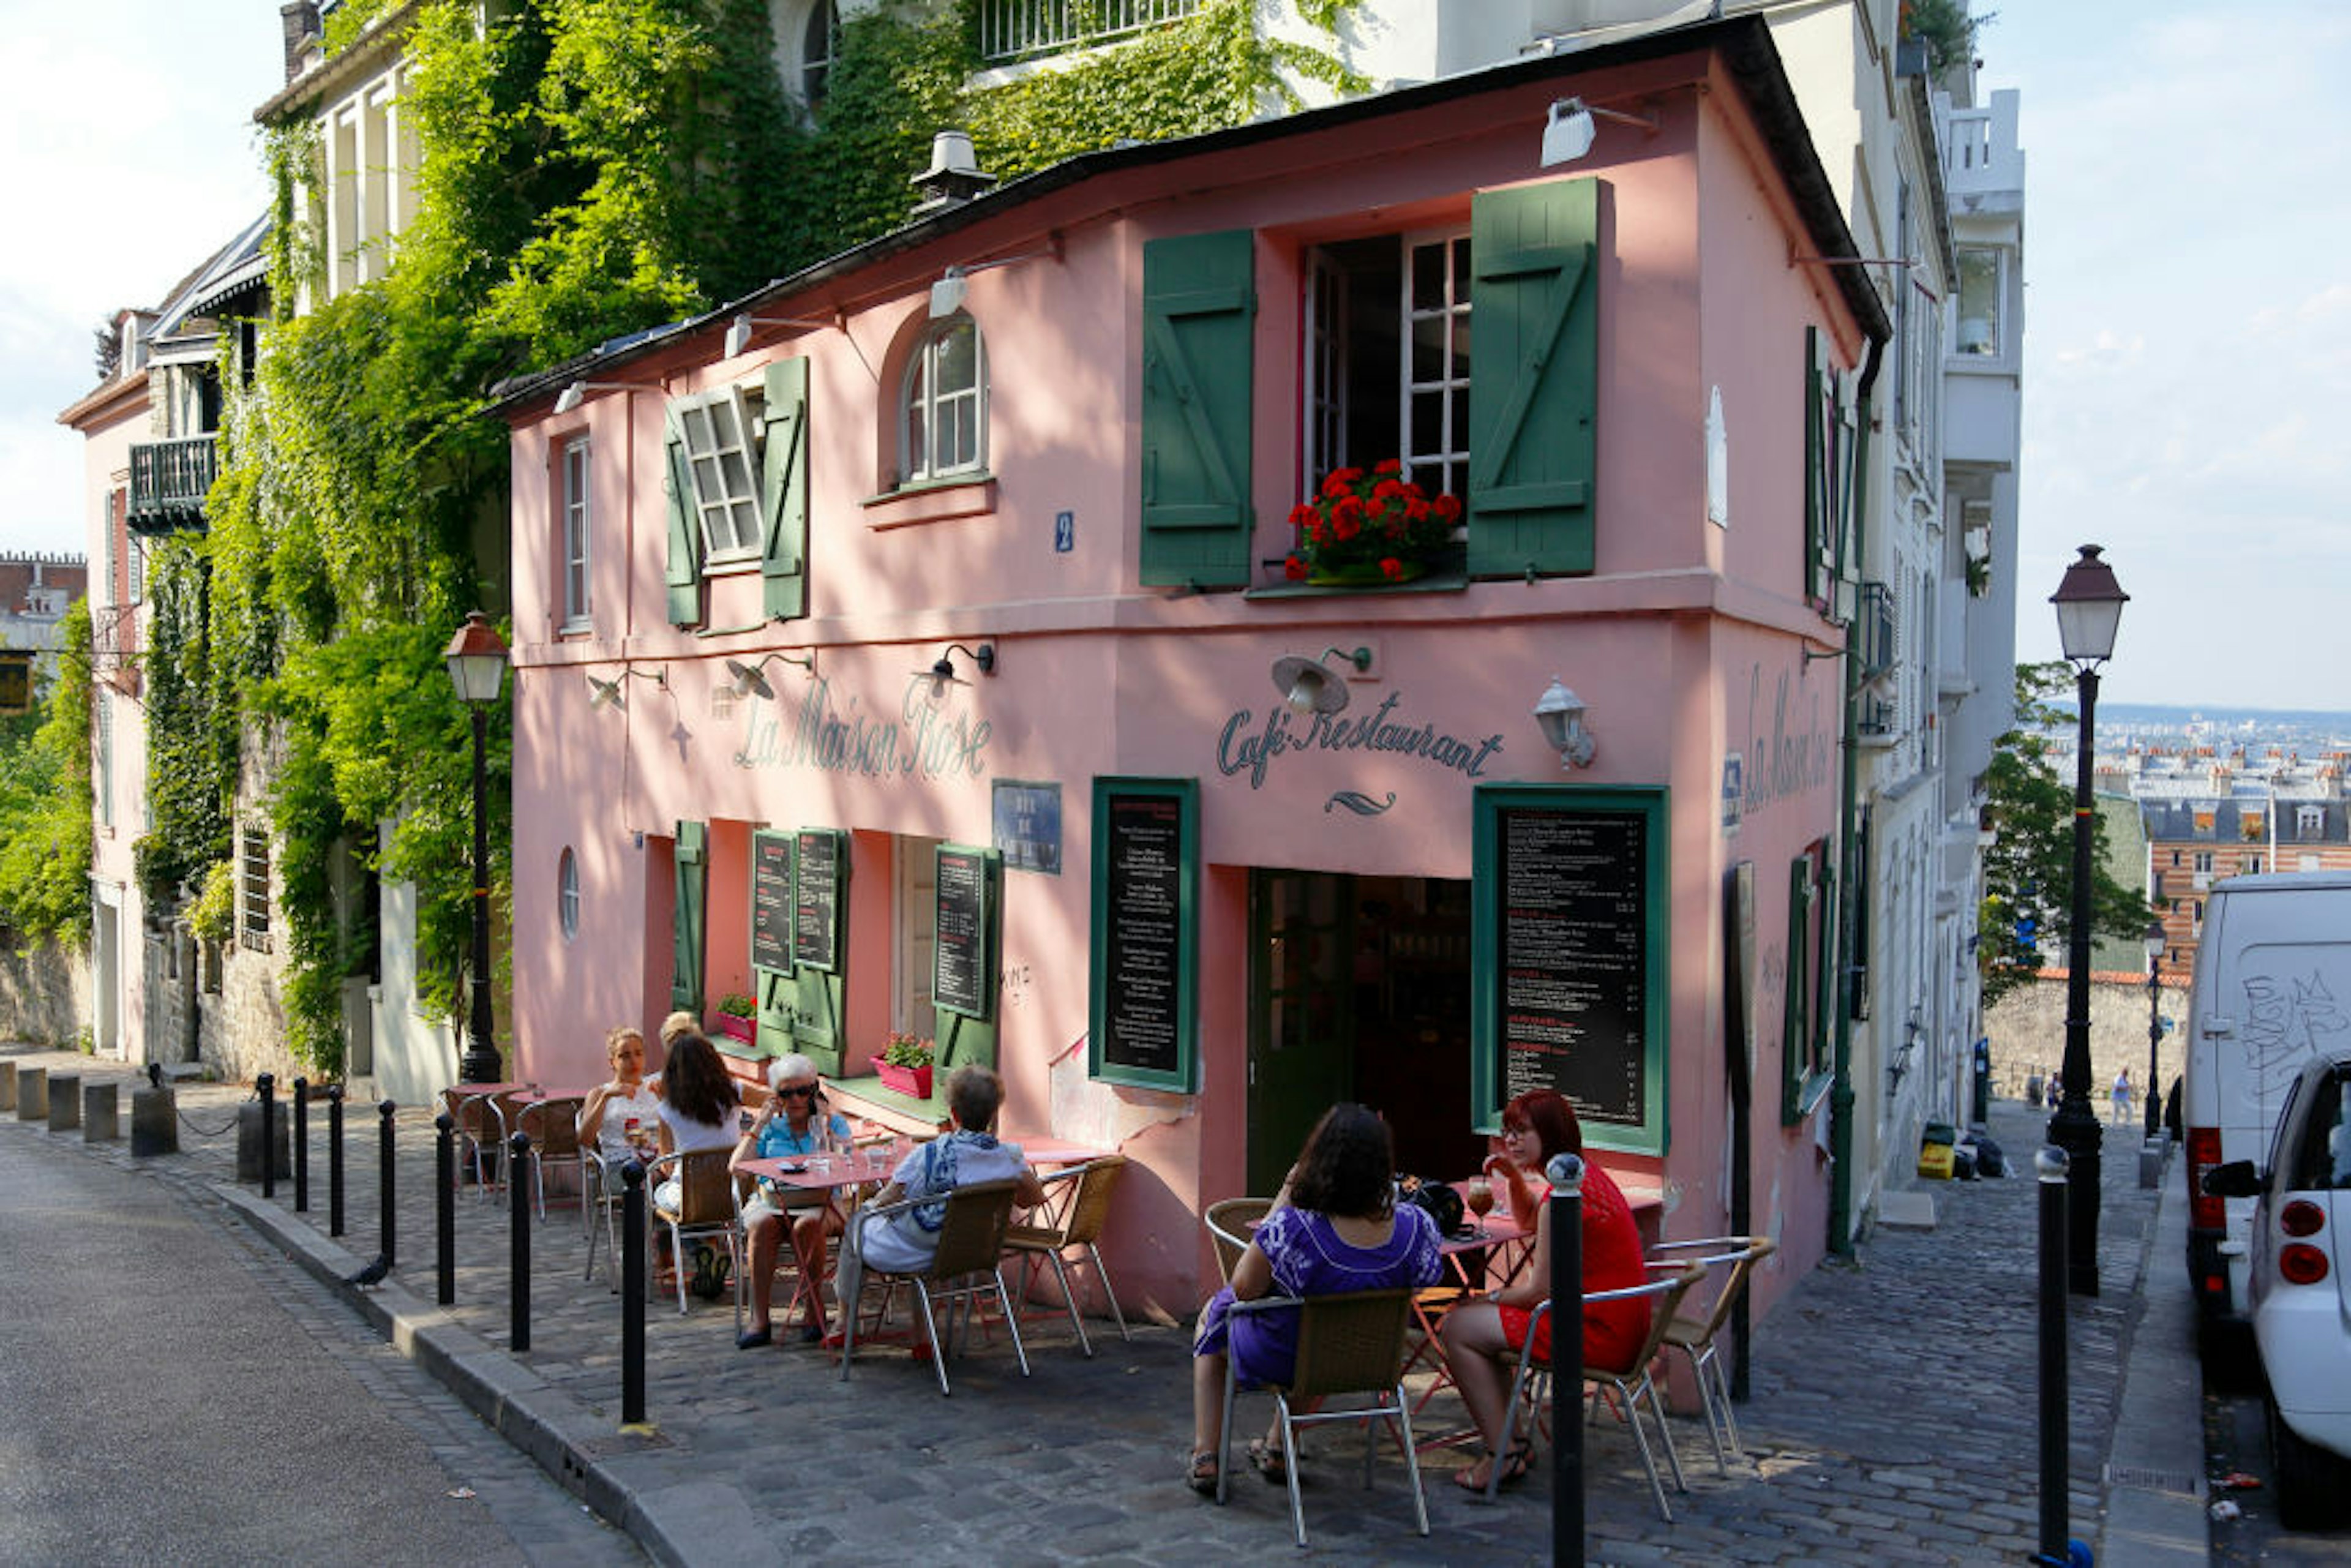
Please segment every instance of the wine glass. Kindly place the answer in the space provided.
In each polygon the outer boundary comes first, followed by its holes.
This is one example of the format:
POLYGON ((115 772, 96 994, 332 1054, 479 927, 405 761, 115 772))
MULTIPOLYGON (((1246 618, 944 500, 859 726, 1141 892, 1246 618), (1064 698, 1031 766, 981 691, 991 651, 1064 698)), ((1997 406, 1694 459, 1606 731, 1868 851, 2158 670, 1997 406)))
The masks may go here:
POLYGON ((1467 1207, 1477 1218, 1477 1229, 1481 1236, 1486 1232, 1485 1217, 1492 1210, 1495 1201, 1490 1181, 1482 1176, 1469 1179, 1465 1185, 1465 1202, 1467 1207))

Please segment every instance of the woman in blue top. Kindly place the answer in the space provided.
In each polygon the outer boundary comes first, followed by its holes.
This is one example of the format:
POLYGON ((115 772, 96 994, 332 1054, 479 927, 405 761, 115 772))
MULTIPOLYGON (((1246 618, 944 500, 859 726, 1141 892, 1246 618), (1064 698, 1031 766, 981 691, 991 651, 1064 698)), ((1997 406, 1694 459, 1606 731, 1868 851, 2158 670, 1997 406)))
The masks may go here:
MULTIPOLYGON (((1425 1209, 1396 1203, 1391 1134, 1378 1114, 1359 1103, 1335 1105, 1318 1124, 1226 1285, 1202 1308, 1195 1348, 1195 1435, 1187 1480, 1196 1491, 1213 1495, 1219 1469, 1226 1363, 1229 1356, 1242 1387, 1288 1384, 1294 1371, 1300 1315, 1292 1309, 1234 1314, 1233 1303, 1275 1293, 1293 1297, 1433 1285, 1441 1275, 1440 1237, 1425 1209)), ((1269 1480, 1287 1481, 1279 1439, 1270 1438, 1250 1443, 1251 1462, 1269 1480)))
MULTIPOLYGON (((808 1304, 802 1339, 814 1342, 826 1332, 822 1294, 828 1237, 841 1233, 843 1217, 828 1195, 792 1192, 763 1178, 758 1193, 743 1207, 749 1249, 748 1276, 752 1326, 737 1339, 739 1350, 772 1343, 771 1298, 774 1265, 787 1210, 792 1218, 792 1244, 803 1281, 800 1296, 808 1304)), ((815 1062, 796 1052, 775 1059, 768 1071, 773 1095, 743 1133, 730 1164, 737 1169, 748 1159, 786 1157, 850 1148, 851 1127, 844 1116, 827 1111, 815 1062)))

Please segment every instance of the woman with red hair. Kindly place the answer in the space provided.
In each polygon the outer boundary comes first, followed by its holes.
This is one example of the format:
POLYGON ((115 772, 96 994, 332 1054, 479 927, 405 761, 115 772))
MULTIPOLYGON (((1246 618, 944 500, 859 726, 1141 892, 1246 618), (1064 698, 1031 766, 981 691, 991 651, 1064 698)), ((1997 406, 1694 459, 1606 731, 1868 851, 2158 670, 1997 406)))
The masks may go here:
MULTIPOLYGON (((1505 1486, 1524 1477, 1531 1463, 1531 1441, 1505 1451, 1510 1376, 1500 1358, 1525 1348, 1532 1311, 1548 1298, 1550 1284, 1549 1184, 1540 1175, 1558 1153, 1583 1153, 1580 1125, 1571 1104, 1558 1091, 1529 1090, 1508 1103, 1501 1118, 1503 1150, 1486 1160, 1487 1175, 1499 1185, 1514 1221, 1535 1231, 1532 1256, 1512 1281, 1489 1296, 1464 1302, 1447 1313, 1439 1333, 1447 1362, 1489 1452, 1453 1478, 1465 1490, 1482 1491, 1498 1463, 1505 1486)), ((1637 1286, 1648 1281, 1641 1240, 1628 1201, 1599 1165, 1586 1161, 1581 1192, 1583 1285, 1587 1292, 1637 1286)), ((1582 1312, 1584 1363, 1620 1364, 1641 1345, 1650 1328, 1650 1303, 1646 1298, 1587 1305, 1582 1312)), ((1536 1338, 1533 1354, 1541 1361, 1550 1358, 1550 1317, 1536 1338)))

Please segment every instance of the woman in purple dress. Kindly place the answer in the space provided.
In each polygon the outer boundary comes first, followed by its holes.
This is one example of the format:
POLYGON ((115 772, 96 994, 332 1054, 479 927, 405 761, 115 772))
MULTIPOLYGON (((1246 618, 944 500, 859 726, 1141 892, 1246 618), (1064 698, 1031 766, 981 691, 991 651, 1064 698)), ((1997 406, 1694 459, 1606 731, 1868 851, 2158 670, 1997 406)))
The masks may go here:
MULTIPOLYGON (((1395 1202, 1392 1144, 1385 1122, 1364 1105, 1335 1105, 1318 1124, 1226 1285, 1204 1304, 1196 1340, 1194 1381, 1195 1436, 1187 1479, 1194 1490, 1213 1496, 1220 1469, 1226 1366, 1229 1357, 1243 1387, 1287 1384, 1293 1373, 1300 1321, 1295 1309, 1233 1314, 1233 1303, 1277 1293, 1295 1297, 1431 1285, 1441 1276, 1440 1237, 1425 1210, 1395 1202)), ((1250 1442, 1251 1462, 1269 1481, 1287 1482, 1281 1448, 1277 1436, 1250 1442)))

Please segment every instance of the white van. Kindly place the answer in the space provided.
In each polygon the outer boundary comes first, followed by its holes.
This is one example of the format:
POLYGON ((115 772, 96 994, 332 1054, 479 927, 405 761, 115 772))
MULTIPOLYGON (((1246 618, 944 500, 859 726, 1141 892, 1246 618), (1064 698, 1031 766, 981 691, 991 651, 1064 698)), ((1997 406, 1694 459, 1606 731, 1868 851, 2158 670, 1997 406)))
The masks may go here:
POLYGON ((2246 1322, 2250 1234, 2255 1200, 2209 1197, 2201 1191, 2204 1173, 2226 1162, 2264 1160, 2284 1102, 2303 1066, 2315 1054, 2351 1051, 2351 873, 2291 873, 2237 876, 2217 883, 2209 894, 2192 977, 2181 1110, 2189 1202, 2188 1268, 2204 1328, 2246 1322))

